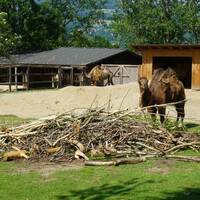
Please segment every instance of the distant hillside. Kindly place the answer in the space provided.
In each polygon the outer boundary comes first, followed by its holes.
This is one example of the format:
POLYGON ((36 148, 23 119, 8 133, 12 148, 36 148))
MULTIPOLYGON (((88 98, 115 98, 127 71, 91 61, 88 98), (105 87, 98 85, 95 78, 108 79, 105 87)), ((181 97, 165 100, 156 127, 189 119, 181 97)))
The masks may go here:
POLYGON ((109 31, 109 27, 112 21, 113 15, 113 14, 118 7, 119 0, 107 0, 107 3, 105 4, 105 8, 103 9, 104 15, 103 19, 102 19, 104 23, 103 25, 99 25, 95 26, 91 33, 91 35, 97 35, 102 36, 109 40, 112 43, 114 43, 114 38, 112 33, 110 29, 109 31))
POLYGON ((107 0, 107 2, 104 9, 103 10, 104 14, 104 18, 102 20, 104 21, 105 25, 98 26, 94 27, 96 28, 96 33, 94 34, 105 37, 107 39, 112 43, 114 43, 114 38, 112 33, 110 29, 109 31, 109 25, 111 24, 113 16, 113 14, 118 7, 119 0, 107 0))
MULTIPOLYGON (((96 35, 104 37, 107 39, 108 39, 109 42, 114 43, 114 39, 113 35, 109 29, 109 25, 110 25, 112 21, 113 13, 114 13, 117 8, 118 10, 118 4, 120 0, 107 0, 107 1, 104 8, 103 7, 104 16, 102 20, 103 20, 104 24, 100 25, 96 25, 91 31, 90 34, 91 36, 96 35)), ((34 0, 35 2, 39 4, 45 1, 46 0, 34 0)), ((73 24, 70 25, 73 26, 73 24)))

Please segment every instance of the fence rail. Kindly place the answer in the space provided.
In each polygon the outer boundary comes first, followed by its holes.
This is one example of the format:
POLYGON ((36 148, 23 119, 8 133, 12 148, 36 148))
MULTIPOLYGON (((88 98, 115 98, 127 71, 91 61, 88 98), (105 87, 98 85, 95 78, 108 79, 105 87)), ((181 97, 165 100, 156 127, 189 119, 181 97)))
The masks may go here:
POLYGON ((19 68, 23 72, 19 72, 17 67, 10 67, 8 68, 0 68, 4 70, 0 76, 0 85, 8 85, 9 87, 9 91, 11 91, 13 85, 16 86, 16 91, 18 88, 18 86, 23 86, 25 90, 26 89, 28 90, 30 87, 30 85, 37 84, 47 84, 51 83, 52 87, 55 87, 55 83, 58 87, 62 87, 63 85, 63 81, 69 84, 73 85, 73 68, 71 67, 67 67, 49 68, 44 68, 47 70, 57 70, 57 72, 30 72, 30 67, 24 67, 23 69, 19 68), (69 71, 69 75, 66 75, 67 71, 69 71))

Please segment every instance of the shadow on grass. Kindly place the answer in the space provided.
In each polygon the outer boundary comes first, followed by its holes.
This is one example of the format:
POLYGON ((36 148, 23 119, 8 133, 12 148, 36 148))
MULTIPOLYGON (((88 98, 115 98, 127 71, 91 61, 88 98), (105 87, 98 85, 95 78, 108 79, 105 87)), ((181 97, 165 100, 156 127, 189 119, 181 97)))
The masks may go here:
MULTIPOLYGON (((137 188, 143 185, 149 184, 153 184, 156 182, 151 180, 141 182, 140 183, 138 179, 132 179, 132 180, 124 182, 115 185, 105 184, 98 186, 91 187, 86 189, 76 190, 69 191, 69 195, 62 195, 56 196, 58 200, 69 200, 73 199, 82 200, 108 200, 112 198, 113 199, 131 199, 131 195, 134 199, 140 198, 138 199, 159 200, 200 200, 200 188, 186 188, 180 191, 174 192, 162 192, 157 191, 157 193, 152 195, 152 191, 147 190, 146 192, 145 190, 134 192, 137 188), (138 192, 142 193, 144 194, 138 194, 138 192), (163 197, 157 197, 161 195, 163 197)), ((157 180, 156 183, 158 183, 157 180)))
MULTIPOLYGON (((186 188, 183 190, 178 192, 170 193, 164 193, 164 196, 166 196, 166 198, 155 198, 153 199, 155 200, 200 200, 200 188, 186 188)), ((150 199, 150 200, 154 200, 152 199, 150 199)))
POLYGON ((187 128, 191 128, 200 127, 200 125, 195 123, 186 123, 185 126, 187 128))
POLYGON ((151 180, 150 180, 143 182, 138 182, 138 179, 133 179, 116 185, 104 184, 99 186, 91 187, 86 189, 78 190, 73 190, 69 192, 69 195, 63 195, 57 196, 57 200, 69 200, 73 199, 84 200, 106 200, 110 198, 108 197, 112 197, 113 199, 121 197, 123 199, 124 199, 129 196, 130 197, 129 193, 132 192, 138 187, 144 184, 152 184, 155 182, 151 180))

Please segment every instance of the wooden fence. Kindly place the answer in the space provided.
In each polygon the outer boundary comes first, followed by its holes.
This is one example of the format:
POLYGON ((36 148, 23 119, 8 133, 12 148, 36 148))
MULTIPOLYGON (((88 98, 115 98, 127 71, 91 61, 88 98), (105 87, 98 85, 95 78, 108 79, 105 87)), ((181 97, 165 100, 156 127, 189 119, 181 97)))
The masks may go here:
POLYGON ((48 84, 52 86, 50 87, 61 87, 68 83, 69 85, 73 85, 73 68, 67 66, 61 67, 62 66, 51 68, 46 67, 46 72, 31 72, 31 69, 39 69, 38 71, 43 68, 32 67, 30 66, 25 67, 17 66, 10 66, 8 67, 2 67, 0 68, 3 72, 0 73, 0 85, 8 85, 9 87, 9 91, 12 91, 12 86, 15 86, 15 89, 18 90, 19 86, 23 86, 21 87, 25 89, 30 89, 30 86, 42 84, 48 84))

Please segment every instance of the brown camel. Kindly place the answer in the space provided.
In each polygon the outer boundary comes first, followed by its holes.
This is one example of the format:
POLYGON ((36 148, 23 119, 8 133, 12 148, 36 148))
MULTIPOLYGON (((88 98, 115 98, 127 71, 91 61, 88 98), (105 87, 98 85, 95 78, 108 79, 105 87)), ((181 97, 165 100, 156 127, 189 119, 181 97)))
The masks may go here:
POLYGON ((91 85, 100 86, 104 85, 103 84, 104 79, 105 80, 109 81, 106 83, 109 85, 113 85, 113 82, 112 77, 113 79, 113 74, 107 67, 103 67, 99 65, 95 66, 89 73, 90 74, 86 74, 85 72, 85 76, 91 83, 91 85))
POLYGON ((185 115, 184 105, 185 107, 185 94, 184 87, 181 81, 178 79, 176 74, 174 70, 170 68, 168 68, 165 70, 161 68, 155 70, 151 81, 149 85, 148 86, 148 82, 147 78, 143 77, 139 78, 138 83, 139 83, 140 93, 140 107, 143 107, 152 106, 154 107, 147 108, 147 110, 152 116, 154 118, 157 111, 159 112, 160 118, 161 123, 163 123, 165 118, 166 106, 153 106, 154 105, 173 103, 181 101, 181 102, 173 105, 175 106, 177 113, 177 122, 178 122, 180 118, 182 123, 185 115))

